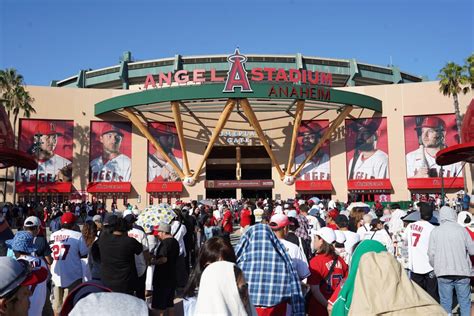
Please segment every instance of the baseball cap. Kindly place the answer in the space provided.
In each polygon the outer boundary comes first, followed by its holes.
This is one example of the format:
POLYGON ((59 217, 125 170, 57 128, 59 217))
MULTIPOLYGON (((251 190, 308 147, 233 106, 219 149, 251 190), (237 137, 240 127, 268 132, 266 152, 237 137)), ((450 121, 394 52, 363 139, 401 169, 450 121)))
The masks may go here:
POLYGON ((346 237, 344 233, 342 231, 338 230, 334 231, 336 237, 335 242, 336 240, 336 243, 342 244, 346 241, 346 237))
POLYGON ((124 135, 121 129, 118 127, 110 123, 106 122, 102 122, 102 126, 100 135, 103 135, 112 132, 114 132, 118 134, 123 137, 124 135))
POLYGON ((31 216, 27 218, 26 219, 24 223, 24 227, 35 227, 35 226, 39 227, 41 226, 41 222, 39 218, 35 216, 31 216))
POLYGON ((424 127, 432 128, 437 129, 441 129, 445 130, 446 129, 446 125, 444 121, 441 119, 435 116, 431 116, 429 117, 425 117, 419 126, 416 126, 415 129, 418 129, 424 127))
POLYGON ((277 214, 281 214, 283 213, 283 209, 281 205, 277 205, 275 208, 274 213, 277 214))
POLYGON ((118 216, 111 213, 107 213, 105 216, 103 223, 104 226, 115 226, 117 222, 118 216))
POLYGON ((148 307, 145 301, 128 294, 110 292, 102 292, 100 293, 92 293, 78 301, 69 314, 70 316, 87 315, 117 316, 134 315, 149 315, 148 307))
POLYGON ((330 228, 326 227, 323 227, 313 233, 323 239, 325 241, 330 244, 334 243, 336 240, 336 235, 334 231, 330 228))
POLYGON ((323 128, 317 121, 313 120, 311 121, 303 121, 298 132, 299 136, 301 136, 305 133, 316 133, 320 134, 323 129, 323 128))
POLYGON ((91 282, 86 282, 81 284, 72 290, 66 298, 61 309, 60 316, 67 316, 78 302, 82 299, 88 296, 89 294, 107 292, 112 292, 112 290, 100 284, 91 282))
POLYGON ((123 219, 124 218, 128 216, 131 215, 133 216, 132 210, 127 209, 127 210, 124 211, 122 215, 123 219))
POLYGON ((92 217, 92 221, 94 222, 98 222, 102 223, 102 217, 99 215, 95 215, 92 217))
POLYGON ((171 225, 170 225, 166 223, 160 223, 159 225, 154 227, 153 229, 153 233, 155 236, 159 232, 171 233, 171 225))
POLYGON ((467 227, 472 225, 473 223, 473 217, 469 212, 465 211, 461 211, 458 215, 457 220, 458 224, 459 224, 464 227, 467 227))
POLYGON ((278 230, 291 224, 291 223, 286 215, 282 214, 276 214, 271 217, 269 225, 272 230, 278 230))
POLYGON ((54 123, 50 121, 41 121, 35 126, 34 135, 54 135, 54 134, 62 136, 61 135, 63 134, 57 131, 55 123, 54 123))
POLYGON ((328 212, 328 216, 332 218, 334 220, 338 217, 339 213, 339 211, 335 209, 332 210, 328 212))
POLYGON ((290 217, 296 218, 297 214, 297 211, 295 210, 289 210, 287 216, 290 217))
POLYGON ((26 261, 20 260, 16 260, 12 258, 8 257, 0 257, 0 265, 3 269, 0 269, 0 297, 3 297, 11 292, 20 286, 26 286, 35 285, 42 282, 46 280, 48 273, 47 269, 43 267, 36 269, 32 270, 30 264, 26 261))
POLYGON ((36 251, 37 251, 37 247, 33 244, 33 240, 34 238, 32 234, 26 231, 18 231, 15 235, 13 239, 7 240, 4 242, 7 244, 8 248, 12 249, 13 251, 31 254, 32 253, 36 251))
POLYGON ((61 224, 73 224, 76 220, 76 218, 74 214, 70 212, 67 212, 62 215, 60 220, 61 224))

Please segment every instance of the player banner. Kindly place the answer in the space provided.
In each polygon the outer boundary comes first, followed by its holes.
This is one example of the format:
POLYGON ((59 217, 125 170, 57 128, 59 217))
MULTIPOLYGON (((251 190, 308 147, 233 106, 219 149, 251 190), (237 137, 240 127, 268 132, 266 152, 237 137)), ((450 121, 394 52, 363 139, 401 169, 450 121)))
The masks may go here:
MULTIPOLYGON (((345 121, 346 129, 346 152, 347 174, 349 182, 353 180, 389 179, 388 139, 387 134, 387 123, 386 118, 369 118, 365 119, 354 119, 345 121)), ((390 184, 388 180, 387 183, 381 181, 380 188, 374 186, 373 189, 390 189, 390 184)))
POLYGON ((38 170, 19 169, 18 182, 23 183, 23 187, 35 182, 37 173, 39 183, 47 183, 52 184, 58 182, 72 182, 73 137, 73 128, 74 124, 72 120, 49 120, 27 119, 20 119, 19 149, 28 153, 35 157, 38 163, 38 170))
POLYGON ((131 145, 131 123, 127 122, 113 122, 93 121, 91 124, 91 138, 89 178, 91 183, 100 182, 131 182, 131 154, 132 150, 131 145))
MULTIPOLYGON (((294 170, 299 167, 319 141, 329 124, 329 120, 303 120, 298 130, 297 145, 295 152, 294 170)), ((301 171, 297 180, 310 181, 326 181, 330 180, 330 148, 329 141, 326 141, 314 157, 307 163, 301 171)))
MULTIPOLYGON (((169 122, 154 122, 149 124, 149 129, 151 133, 155 138, 168 156, 174 163, 182 169, 183 168, 182 153, 181 147, 179 142, 175 123, 169 122)), ((149 141, 148 144, 148 182, 173 182, 182 180, 173 168, 161 155, 149 141)))
MULTIPOLYGON (((406 160, 407 178, 418 179, 433 180, 441 177, 441 167, 436 164, 435 158, 437 152, 449 146, 457 144, 459 139, 454 114, 442 114, 438 115, 407 116, 404 118, 405 132, 405 142, 406 160)), ((443 167, 443 176, 447 178, 462 177, 461 170, 462 165, 461 162, 449 165, 443 167)), ((439 178, 435 183, 439 188, 439 178)), ((427 183, 420 181, 413 181, 419 184, 419 182, 427 183)), ((409 181, 409 189, 410 187, 410 179, 409 181)))

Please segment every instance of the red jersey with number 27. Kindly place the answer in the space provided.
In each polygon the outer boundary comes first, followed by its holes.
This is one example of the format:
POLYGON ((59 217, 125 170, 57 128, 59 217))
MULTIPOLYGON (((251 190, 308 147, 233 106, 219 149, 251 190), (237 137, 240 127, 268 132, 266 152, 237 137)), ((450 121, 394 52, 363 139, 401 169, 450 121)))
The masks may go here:
POLYGON ((88 249, 81 233, 67 229, 61 229, 50 235, 50 245, 52 253, 53 263, 51 268, 52 280, 57 287, 67 287, 77 280, 82 278, 83 275, 82 270, 81 257, 88 255, 88 249))
MULTIPOLYGON (((330 298, 333 291, 335 291, 341 281, 347 276, 348 270, 348 266, 340 256, 337 257, 338 262, 336 264, 327 284, 324 280, 328 274, 334 259, 328 255, 316 255, 310 262, 309 267, 311 274, 307 281, 308 285, 318 285, 321 292, 326 299, 330 298)), ((309 302, 309 311, 308 315, 315 316, 328 315, 326 307, 320 305, 312 295, 309 302)))

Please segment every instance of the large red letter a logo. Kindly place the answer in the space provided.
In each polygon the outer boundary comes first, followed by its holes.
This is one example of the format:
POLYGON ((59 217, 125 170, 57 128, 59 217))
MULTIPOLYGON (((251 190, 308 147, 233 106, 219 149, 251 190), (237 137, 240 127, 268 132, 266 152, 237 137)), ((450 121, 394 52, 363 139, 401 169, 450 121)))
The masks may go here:
POLYGON ((223 92, 234 92, 235 87, 240 87, 240 92, 252 92, 244 65, 247 59, 245 56, 240 54, 238 49, 236 49, 234 54, 228 57, 228 60, 230 64, 230 67, 225 85, 223 92))

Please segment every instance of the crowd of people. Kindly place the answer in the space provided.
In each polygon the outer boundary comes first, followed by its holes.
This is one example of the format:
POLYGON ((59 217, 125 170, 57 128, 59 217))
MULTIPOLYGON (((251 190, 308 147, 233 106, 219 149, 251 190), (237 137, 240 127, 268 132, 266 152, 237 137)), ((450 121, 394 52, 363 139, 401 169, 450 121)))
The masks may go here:
POLYGON ((268 199, 255 201, 230 199, 208 200, 204 203, 180 201, 172 206, 175 218, 170 222, 161 222, 149 229, 139 225, 137 219, 141 211, 137 208, 106 211, 102 203, 18 205, 3 208, 0 214, 0 304, 0 315, 146 315, 150 314, 165 315, 372 315, 381 314, 404 315, 449 315, 456 306, 460 315, 470 315, 474 249, 474 219, 468 208, 459 212, 448 206, 437 207, 433 201, 417 202, 405 211, 396 202, 385 208, 378 202, 372 208, 359 204, 348 204, 314 198, 307 200, 272 201, 268 199))

